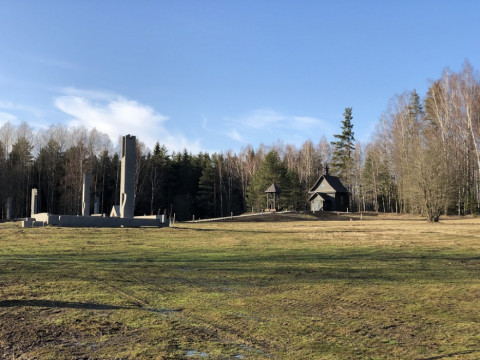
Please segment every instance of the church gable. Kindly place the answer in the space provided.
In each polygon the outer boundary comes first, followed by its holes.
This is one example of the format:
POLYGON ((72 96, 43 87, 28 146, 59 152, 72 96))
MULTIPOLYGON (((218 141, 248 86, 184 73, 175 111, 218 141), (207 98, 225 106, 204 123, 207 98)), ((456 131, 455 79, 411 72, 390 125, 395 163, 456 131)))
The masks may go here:
POLYGON ((312 188, 310 189, 309 193, 317 193, 315 192, 324 193, 347 192, 348 192, 341 182, 338 177, 326 175, 322 175, 312 188))
POLYGON ((309 191, 309 193, 315 193, 317 192, 321 182, 322 182, 322 181, 324 177, 325 176, 321 176, 309 191))
POLYGON ((319 187, 318 191, 323 192, 328 192, 328 193, 337 191, 328 180, 327 176, 326 178, 325 176, 323 180, 319 185, 319 187))
POLYGON ((322 193, 316 192, 312 194, 308 200, 309 201, 315 201, 313 200, 320 201, 328 201, 328 197, 322 193))

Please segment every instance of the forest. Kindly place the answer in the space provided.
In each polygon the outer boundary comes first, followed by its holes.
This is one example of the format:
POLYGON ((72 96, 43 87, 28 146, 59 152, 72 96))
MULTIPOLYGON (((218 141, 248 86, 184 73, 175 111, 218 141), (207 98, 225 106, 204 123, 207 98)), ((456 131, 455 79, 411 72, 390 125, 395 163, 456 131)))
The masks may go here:
MULTIPOLYGON (((430 81, 428 91, 423 96, 413 90, 394 96, 379 120, 375 132, 367 144, 354 141, 354 109, 346 107, 343 119, 339 119, 339 132, 330 143, 325 137, 307 140, 300 146, 278 143, 270 146, 246 147, 239 152, 205 153, 193 154, 186 149, 182 152, 171 152, 159 142, 150 150, 138 137, 135 179, 135 213, 139 215, 166 213, 180 220, 228 216, 250 211, 260 211, 266 207, 265 189, 273 183, 281 188, 280 203, 282 209, 305 210, 310 188, 329 165, 330 174, 339 176, 351 195, 349 211, 365 211, 421 214, 434 223, 443 214, 477 214, 480 210, 480 85, 478 74, 466 60, 461 71, 444 70, 440 78, 430 81)), ((91 173, 92 197, 99 197, 100 212, 108 215, 113 205, 119 202, 120 172, 119 146, 115 146, 107 135, 91 129, 53 125, 47 129, 35 130, 25 121, 18 125, 7 122, 0 127, 0 189, 1 219, 5 219, 7 198, 12 198, 14 218, 27 217, 30 211, 30 191, 37 187, 39 196, 39 212, 81 215, 82 177, 85 172, 91 173)))

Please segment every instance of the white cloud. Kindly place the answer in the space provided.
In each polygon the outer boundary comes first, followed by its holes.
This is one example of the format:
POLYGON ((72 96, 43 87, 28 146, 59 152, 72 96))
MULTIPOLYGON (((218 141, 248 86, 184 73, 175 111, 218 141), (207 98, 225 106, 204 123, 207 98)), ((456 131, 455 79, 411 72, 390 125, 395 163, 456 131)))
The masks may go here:
POLYGON ((237 130, 233 129, 226 134, 229 138, 230 138, 234 140, 240 142, 245 143, 247 142, 242 135, 239 134, 237 130))
POLYGON ((311 128, 326 126, 326 124, 320 120, 312 117, 302 116, 293 116, 292 119, 292 125, 296 128, 302 130, 307 130, 311 128))
POLYGON ((120 136, 127 134, 135 135, 139 140, 144 142, 151 149, 157 141, 164 145, 171 151, 181 151, 185 148, 193 152, 201 151, 199 141, 190 141, 181 133, 171 133, 166 127, 168 117, 159 113, 149 106, 110 92, 68 88, 63 90, 63 95, 55 98, 54 103, 57 108, 72 117, 69 123, 70 127, 82 125, 90 129, 94 128, 109 135, 114 144, 120 136))
POLYGON ((255 129, 259 129, 266 128, 271 126, 275 126, 284 122, 285 122, 286 118, 285 116, 275 111, 268 109, 259 109, 253 111, 245 116, 244 116, 237 120, 242 124, 255 129))
POLYGON ((208 123, 209 122, 208 118, 204 116, 203 118, 202 116, 202 129, 208 132, 212 133, 216 132, 213 129, 209 128, 208 123))
POLYGON ((227 121, 231 126, 231 130, 226 132, 228 137, 239 142, 245 143, 249 141, 260 142, 266 142, 268 137, 272 142, 279 140, 291 143, 299 144, 308 139, 314 139, 321 135, 331 133, 332 129, 331 125, 324 121, 311 116, 307 116, 284 114, 271 109, 258 109, 240 116, 228 118, 227 121), (243 136, 237 131, 238 127, 242 129, 243 136))
POLYGON ((284 129, 309 130, 315 128, 325 127, 328 125, 323 121, 313 117, 284 114, 270 109, 257 109, 245 115, 231 119, 233 123, 248 127, 255 129, 261 129, 265 130, 272 129, 284 129))

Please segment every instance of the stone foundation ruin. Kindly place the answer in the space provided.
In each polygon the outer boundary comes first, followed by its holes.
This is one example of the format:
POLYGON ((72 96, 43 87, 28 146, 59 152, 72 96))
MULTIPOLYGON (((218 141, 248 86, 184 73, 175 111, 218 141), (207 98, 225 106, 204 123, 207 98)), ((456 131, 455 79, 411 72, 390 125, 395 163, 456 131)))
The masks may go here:
POLYGON ((134 216, 134 197, 135 175, 136 143, 135 136, 127 135, 122 140, 121 176, 120 183, 120 205, 114 205, 109 218, 103 214, 97 214, 98 210, 98 199, 95 199, 94 214, 90 216, 90 174, 86 173, 83 176, 82 207, 82 216, 70 215, 54 215, 47 213, 37 213, 37 189, 32 189, 31 212, 31 217, 22 222, 22 227, 29 227, 50 225, 68 227, 163 227, 168 225, 165 215, 139 216, 134 216))

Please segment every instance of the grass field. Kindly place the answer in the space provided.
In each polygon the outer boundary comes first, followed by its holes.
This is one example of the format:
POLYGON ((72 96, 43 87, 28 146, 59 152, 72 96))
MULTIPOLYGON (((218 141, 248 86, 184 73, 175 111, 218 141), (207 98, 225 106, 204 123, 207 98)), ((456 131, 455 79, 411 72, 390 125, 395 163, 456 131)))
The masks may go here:
POLYGON ((353 221, 319 220, 305 215, 285 216, 277 214, 253 221, 213 223, 178 224, 175 228, 153 229, 77 229, 52 227, 23 229, 16 224, 0 224, 0 359, 441 359, 480 359, 480 218, 447 218, 436 224, 409 217, 397 217, 353 216, 353 221))

